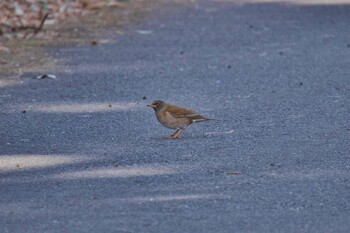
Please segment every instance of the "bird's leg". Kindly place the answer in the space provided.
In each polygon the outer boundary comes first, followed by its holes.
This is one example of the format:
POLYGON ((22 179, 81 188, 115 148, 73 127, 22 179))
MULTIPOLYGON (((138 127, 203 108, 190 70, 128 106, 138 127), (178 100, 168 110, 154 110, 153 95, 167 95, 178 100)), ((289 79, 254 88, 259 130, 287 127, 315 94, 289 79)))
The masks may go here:
POLYGON ((176 139, 177 139, 181 138, 181 134, 183 130, 180 129, 178 130, 173 134, 169 136, 167 136, 167 138, 176 139))
POLYGON ((173 138, 177 139, 182 137, 181 136, 182 130, 181 129, 177 130, 173 135, 172 134, 173 138))
POLYGON ((165 137, 168 138, 173 138, 171 139, 176 138, 175 136, 178 132, 179 130, 176 131, 176 132, 168 136, 165 137))

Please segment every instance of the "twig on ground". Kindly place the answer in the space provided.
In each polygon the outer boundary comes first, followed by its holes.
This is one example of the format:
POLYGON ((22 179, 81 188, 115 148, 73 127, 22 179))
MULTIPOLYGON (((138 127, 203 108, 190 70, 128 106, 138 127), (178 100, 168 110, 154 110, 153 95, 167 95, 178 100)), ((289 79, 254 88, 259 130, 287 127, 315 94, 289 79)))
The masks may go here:
POLYGON ((39 27, 35 30, 34 34, 37 34, 42 28, 46 20, 49 15, 49 13, 46 13, 42 19, 39 27))
POLYGON ((234 133, 234 130, 230 130, 230 131, 216 132, 208 132, 204 134, 206 135, 221 134, 229 134, 234 133))

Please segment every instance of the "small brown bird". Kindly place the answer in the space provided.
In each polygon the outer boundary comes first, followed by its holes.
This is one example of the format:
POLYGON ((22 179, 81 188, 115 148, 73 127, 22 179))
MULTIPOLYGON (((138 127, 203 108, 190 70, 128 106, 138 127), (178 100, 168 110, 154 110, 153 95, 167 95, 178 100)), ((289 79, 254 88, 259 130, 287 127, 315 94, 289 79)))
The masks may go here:
POLYGON ((189 109, 169 104, 168 104, 161 100, 156 100, 151 105, 147 105, 155 110, 156 117, 161 124, 166 127, 171 129, 175 129, 176 131, 175 133, 166 137, 169 138, 176 139, 180 138, 182 133, 189 125, 193 123, 207 121, 212 119, 204 117, 189 109))

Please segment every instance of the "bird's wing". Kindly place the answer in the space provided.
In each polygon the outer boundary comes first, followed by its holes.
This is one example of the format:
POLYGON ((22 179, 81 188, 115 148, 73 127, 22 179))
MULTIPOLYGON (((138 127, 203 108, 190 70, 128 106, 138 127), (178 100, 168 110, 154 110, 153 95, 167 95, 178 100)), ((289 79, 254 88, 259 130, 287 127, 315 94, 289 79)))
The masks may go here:
POLYGON ((200 115, 193 111, 189 109, 176 106, 172 105, 168 105, 167 109, 165 110, 168 112, 175 118, 188 118, 193 120, 206 119, 208 119, 201 115, 200 115))

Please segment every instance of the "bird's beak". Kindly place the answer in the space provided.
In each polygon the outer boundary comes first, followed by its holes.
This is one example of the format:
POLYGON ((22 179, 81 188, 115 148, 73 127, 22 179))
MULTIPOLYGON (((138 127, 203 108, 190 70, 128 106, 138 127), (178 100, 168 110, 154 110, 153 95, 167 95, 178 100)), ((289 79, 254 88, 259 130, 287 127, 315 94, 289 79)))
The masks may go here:
POLYGON ((152 104, 147 105, 148 107, 155 108, 156 106, 152 104))

